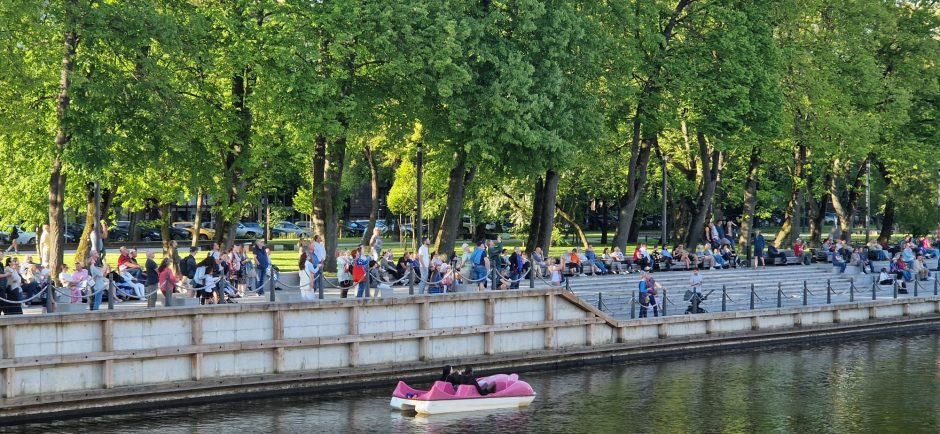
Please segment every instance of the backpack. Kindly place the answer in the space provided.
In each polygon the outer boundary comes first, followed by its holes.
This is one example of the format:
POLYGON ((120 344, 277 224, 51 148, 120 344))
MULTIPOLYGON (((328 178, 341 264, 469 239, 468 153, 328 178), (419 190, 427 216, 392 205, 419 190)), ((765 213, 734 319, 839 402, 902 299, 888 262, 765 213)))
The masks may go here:
POLYGON ((481 250, 477 250, 479 251, 474 252, 475 259, 473 260, 474 264, 482 266, 486 266, 484 261, 485 255, 483 251, 481 250))
POLYGON ((191 260, 192 258, 194 263, 194 258, 191 256, 183 260, 180 266, 180 270, 187 278, 192 279, 195 277, 196 269, 195 264, 191 264, 190 258, 191 260))
POLYGON ((357 283, 364 282, 366 273, 365 266, 357 264, 354 266, 352 276, 353 274, 353 281, 357 283))

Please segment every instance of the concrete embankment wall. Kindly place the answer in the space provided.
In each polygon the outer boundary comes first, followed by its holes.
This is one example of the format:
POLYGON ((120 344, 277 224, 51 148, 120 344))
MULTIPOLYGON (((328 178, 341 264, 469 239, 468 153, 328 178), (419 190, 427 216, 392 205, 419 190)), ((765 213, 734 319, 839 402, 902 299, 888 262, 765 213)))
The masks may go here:
POLYGON ((233 305, 11 317, 0 318, 1 373, 0 419, 17 419, 111 407, 138 406, 160 407, 162 401, 306 388, 329 387, 363 381, 390 381, 403 377, 426 376, 444 364, 474 364, 479 368, 503 368, 566 363, 675 351, 783 341, 817 335, 903 327, 940 321, 940 297, 927 297, 859 302, 847 304, 616 321, 562 289, 432 295, 411 298, 233 305))

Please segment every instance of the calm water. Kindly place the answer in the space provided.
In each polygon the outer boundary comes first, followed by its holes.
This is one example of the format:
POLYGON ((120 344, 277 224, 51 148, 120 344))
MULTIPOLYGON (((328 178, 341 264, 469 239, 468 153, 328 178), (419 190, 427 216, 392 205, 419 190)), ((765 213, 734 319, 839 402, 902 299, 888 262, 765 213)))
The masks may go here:
POLYGON ((702 432, 860 432, 891 433, 940 432, 940 333, 882 338, 862 338, 848 342, 785 347, 686 358, 531 373, 524 375, 540 395, 529 409, 426 417, 406 417, 387 408, 391 387, 357 392, 334 393, 315 397, 296 396, 203 405, 189 408, 159 409, 149 413, 133 413, 6 428, 12 432, 126 433, 171 434, 175 433, 414 432, 444 433, 449 432, 575 432, 598 433, 646 432, 663 433, 702 432))

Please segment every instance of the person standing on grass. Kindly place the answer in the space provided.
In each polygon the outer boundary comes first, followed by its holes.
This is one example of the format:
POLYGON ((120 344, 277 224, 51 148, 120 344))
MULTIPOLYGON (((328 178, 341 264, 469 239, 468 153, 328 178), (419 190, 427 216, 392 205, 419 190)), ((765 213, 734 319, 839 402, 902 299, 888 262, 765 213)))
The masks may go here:
POLYGON ((314 235, 313 242, 313 252, 320 258, 326 258, 327 253, 324 245, 322 241, 322 237, 318 234, 314 235))
POLYGON ((257 264, 257 281, 256 281, 258 290, 257 294, 260 296, 264 296, 264 287, 266 274, 271 264, 270 259, 265 248, 264 241, 263 239, 258 239, 252 247, 252 251, 255 257, 257 264))
POLYGON ((381 230, 377 227, 373 229, 373 234, 370 240, 370 244, 372 256, 373 260, 378 261, 380 256, 383 245, 383 241, 381 235, 381 230))
POLYGON ((50 250, 49 241, 49 225, 45 223, 42 227, 42 232, 40 236, 39 243, 37 247, 40 257, 40 262, 43 267, 48 268, 49 266, 49 248, 50 250))
POLYGON ((424 294, 426 288, 429 275, 430 263, 430 258, 428 246, 429 246, 430 242, 429 238, 423 238, 421 247, 418 249, 418 253, 417 255, 420 272, 420 278, 418 290, 419 290, 419 294, 424 294))

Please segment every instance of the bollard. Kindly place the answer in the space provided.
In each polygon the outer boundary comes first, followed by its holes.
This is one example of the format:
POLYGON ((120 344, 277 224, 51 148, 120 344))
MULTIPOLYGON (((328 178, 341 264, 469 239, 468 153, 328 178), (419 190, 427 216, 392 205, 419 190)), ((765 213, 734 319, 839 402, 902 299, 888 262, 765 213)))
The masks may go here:
MULTIPOLYGON (((364 298, 366 298, 367 299, 371 297, 371 287, 370 289, 371 284, 370 279, 371 281, 371 273, 368 269, 368 267, 364 277, 365 279, 365 285, 364 298)), ((427 280, 430 280, 430 276, 429 274, 429 279, 427 280)))
POLYGON ((530 266, 528 271, 529 275, 530 289, 534 289, 535 287, 535 276, 534 267, 539 265, 530 262, 530 266))
POLYGON ((919 288, 919 278, 915 278, 914 282, 914 297, 916 297, 918 296, 919 288))
POLYGON ((827 279, 827 289, 826 287, 827 294, 827 298, 826 302, 827 304, 831 304, 831 280, 829 279, 827 279))
POLYGON ((780 308, 782 307, 782 283, 778 281, 777 303, 777 307, 780 308))
POLYGON ((323 298, 324 300, 324 286, 323 273, 321 270, 317 275, 316 280, 317 278, 318 288, 318 298, 322 300, 323 298))
POLYGON ((598 310, 602 310, 602 292, 598 292, 597 296, 598 298, 597 304, 597 308, 598 310))
POLYGON ((934 296, 937 296, 938 294, 938 278, 940 278, 937 274, 935 274, 934 279, 934 296))
POLYGON ((406 273, 408 277, 408 281, 409 295, 414 295, 414 275, 412 266, 409 264, 407 265, 406 266, 406 273))
POLYGON ((898 283, 895 279, 893 286, 893 298, 896 299, 898 298, 898 283))
POLYGON ((803 290, 803 304, 805 307, 808 303, 808 290, 807 283, 808 282, 804 281, 803 290))
POLYGON ((274 271, 272 266, 269 271, 269 282, 268 286, 269 294, 269 301, 274 302, 276 298, 275 295, 274 271))
POLYGON ((727 298, 726 285, 722 284, 722 312, 726 311, 726 302, 727 298))
POLYGON ((876 294, 878 283, 877 278, 876 278, 872 285, 872 300, 876 300, 876 294))
POLYGON ((54 292, 53 282, 49 282, 46 292, 47 292, 46 297, 46 313, 55 313, 54 292))
POLYGON ((755 293, 754 285, 752 282, 751 286, 750 297, 749 309, 752 310, 754 309, 755 293))
POLYGON ((491 286, 490 290, 497 290, 499 286, 498 285, 498 277, 497 267, 493 266, 491 270, 491 286))
POLYGON ((635 320, 636 316, 636 291, 632 291, 631 294, 631 307, 630 318, 635 320))
POLYGON ((107 289, 108 293, 108 310, 113 310, 114 308, 114 302, 115 294, 113 282, 109 277, 108 281, 108 285, 107 289))
POLYGON ((854 278, 850 278, 850 302, 854 302, 854 295, 855 289, 854 282, 854 278))
POLYGON ((172 307, 173 303, 173 292, 174 288, 172 287, 169 278, 165 282, 165 296, 164 307, 172 307))

